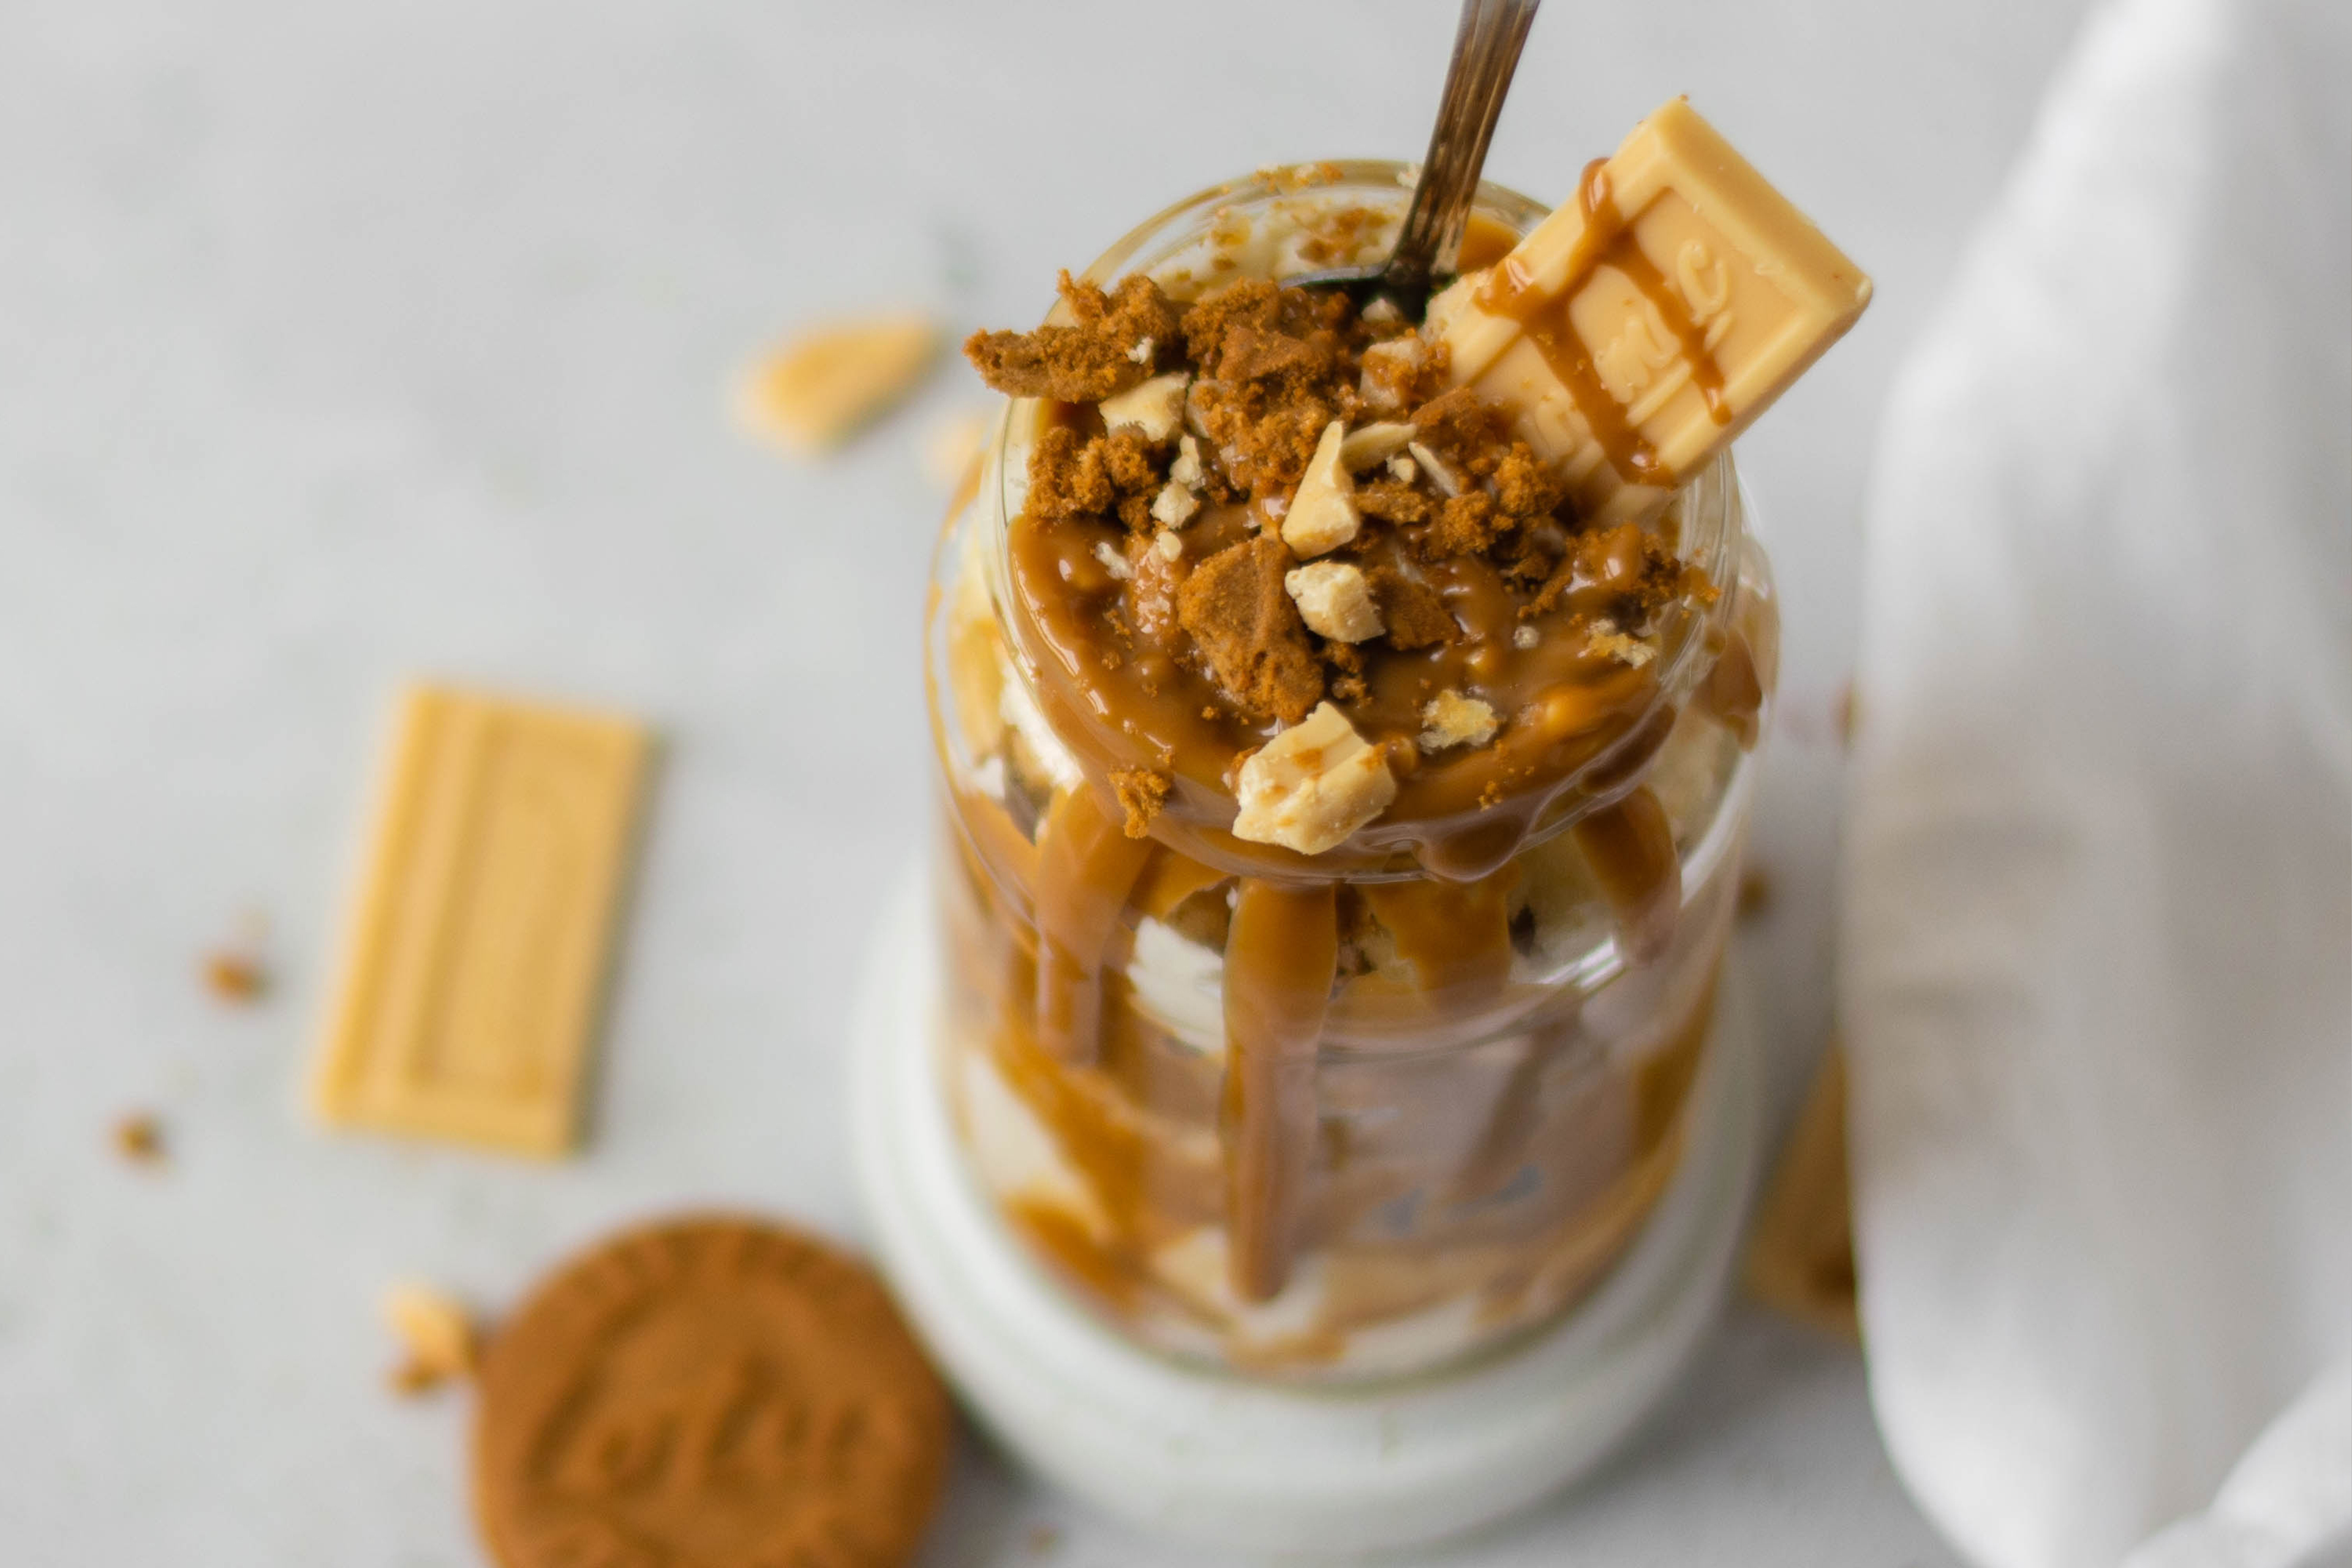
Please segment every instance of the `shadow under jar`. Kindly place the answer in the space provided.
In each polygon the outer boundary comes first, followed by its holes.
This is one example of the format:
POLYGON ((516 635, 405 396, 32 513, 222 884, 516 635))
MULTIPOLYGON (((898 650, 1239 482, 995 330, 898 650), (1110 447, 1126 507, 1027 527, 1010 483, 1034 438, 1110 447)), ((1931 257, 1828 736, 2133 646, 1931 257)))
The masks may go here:
MULTIPOLYGON (((939 546, 927 631, 927 679, 948 818, 936 884, 945 961, 940 1077, 971 1173, 1034 1258, 1134 1342, 1187 1360, 1287 1380, 1359 1380, 1425 1372, 1559 1317, 1625 1252, 1676 1168, 1736 897, 1755 747, 1769 710, 1778 626, 1765 556, 1750 536, 1729 457, 1688 479, 1653 528, 1712 586, 1666 611, 1642 665, 1538 664, 1544 650, 1488 650, 1540 678, 1492 747, 1413 773, 1389 811, 1339 848, 1313 857, 1234 837, 1229 764, 1184 768, 1145 838, 1127 835, 1108 774, 1138 763, 1054 634, 1055 583, 1019 536, 1028 453, 1060 409, 1013 399, 962 487, 939 546)), ((1408 194, 1396 163, 1363 162, 1262 174, 1192 197, 1134 230, 1087 271, 1098 283, 1145 270, 1180 302, 1242 276, 1279 277, 1378 259, 1388 249, 1408 194)), ((1497 258, 1546 209, 1488 184, 1464 249, 1465 271, 1497 258)), ((1230 719, 1223 742, 1193 749, 1228 760, 1272 734, 1230 719)))

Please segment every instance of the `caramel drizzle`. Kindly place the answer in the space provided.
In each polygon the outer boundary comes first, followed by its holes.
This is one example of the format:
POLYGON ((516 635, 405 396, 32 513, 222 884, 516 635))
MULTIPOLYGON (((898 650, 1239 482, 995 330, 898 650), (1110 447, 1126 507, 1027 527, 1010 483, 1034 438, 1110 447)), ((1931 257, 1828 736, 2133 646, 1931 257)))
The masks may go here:
POLYGON ((1412 967, 1420 994, 1437 1010, 1471 1012, 1491 1002, 1508 976, 1512 957, 1508 927, 1509 897, 1519 880, 1516 866, 1507 866, 1500 871, 1470 885, 1429 881, 1367 885, 1359 891, 1393 939, 1398 956, 1412 967))
POLYGON ((1092 788, 1082 786, 1062 792, 1048 811, 1038 833, 1034 895, 1038 942, 1035 1032, 1039 1047, 1057 1059, 1080 1066, 1092 1063, 1098 1056, 1102 1002, 1101 971, 1104 953, 1130 894, 1152 851, 1151 840, 1129 838, 1092 788))
POLYGON ((1649 963, 1663 954, 1672 938, 1682 901, 1681 869, 1671 822, 1654 791, 1644 786, 1573 823, 1569 829, 1612 913, 1629 964, 1649 963))
POLYGON ((1763 680, 1747 638, 1736 630, 1729 633, 1723 649, 1696 693, 1701 706, 1732 732, 1743 750, 1752 750, 1759 737, 1764 692, 1763 680))
POLYGON ((1631 239, 1629 221, 1613 198, 1605 157, 1589 163, 1579 183, 1577 200, 1583 222, 1556 289, 1540 289, 1507 258, 1496 268, 1476 295, 1480 310, 1515 321, 1571 398, 1604 458, 1622 477, 1639 483, 1672 489, 1676 480, 1601 378, 1589 350, 1570 321, 1567 304, 1604 261, 1623 272, 1660 313, 1715 423, 1727 425, 1733 415, 1726 398, 1724 374, 1706 344, 1704 332, 1658 269, 1631 239))
POLYGON ((1337 968, 1338 943, 1335 883, 1297 887, 1246 878, 1240 882, 1226 952, 1224 1008, 1227 1057, 1223 1107, 1230 1279, 1236 1297, 1263 1302, 1278 1295, 1288 1281, 1297 1247, 1318 1114, 1314 1075, 1320 1036, 1337 968))
POLYGON ((1714 424, 1727 426, 1734 416, 1726 395, 1724 372, 1705 343, 1705 326, 1693 317, 1677 293, 1637 244, 1618 246, 1608 257, 1609 263, 1631 279, 1657 311, 1660 319, 1675 340, 1682 358, 1714 424))

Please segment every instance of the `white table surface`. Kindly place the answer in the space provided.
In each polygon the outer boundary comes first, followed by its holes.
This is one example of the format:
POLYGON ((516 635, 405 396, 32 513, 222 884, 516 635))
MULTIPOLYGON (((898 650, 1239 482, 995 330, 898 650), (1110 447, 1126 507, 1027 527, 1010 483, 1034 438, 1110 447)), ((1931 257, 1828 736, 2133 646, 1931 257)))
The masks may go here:
MULTIPOLYGON (((0 1556, 11 1563, 425 1565, 478 1563, 460 1488, 463 1399, 401 1405, 383 1393, 382 1288, 414 1274, 499 1305, 560 1254, 624 1219, 684 1204, 743 1203, 856 1237, 841 1108, 846 980, 892 869, 929 824, 915 633, 924 554, 940 502, 913 458, 924 431, 979 395, 961 368, 835 462, 797 467, 736 437, 719 410, 732 372, 781 330, 831 310, 928 302, 963 328, 1034 320, 1057 265, 1078 265, 1146 208, 1211 180, 1286 157, 1419 153, 1451 31, 1450 5, 968 5, 705 1, 633 8, 527 0, 16 1, 0 10, 0 1556), (668 742, 583 1158, 554 1169, 315 1133, 295 1113, 391 690, 415 670, 590 700, 652 716, 668 742), (258 1007, 225 1008, 196 984, 195 962, 257 910, 279 985, 258 1007), (109 1124, 134 1106, 166 1119, 171 1163, 146 1173, 110 1152, 109 1124)), ((1783 1119, 1827 1028, 1827 889, 1840 775, 1830 716, 1853 640, 1857 508, 1878 399, 2023 132, 2078 4, 1557 0, 1539 21, 1488 172, 1553 196, 1655 101, 1685 89, 1879 279, 1872 315, 1742 447, 1787 595, 1786 722, 1770 755, 1758 842, 1779 894, 1757 933, 1783 1119)), ((1436 1559, 1447 1563, 1937 1564, 1952 1562, 1901 1493, 1874 1436, 1853 1354, 1743 1307, 1629 1454, 1539 1516, 1436 1559)), ((1129 1538, 971 1447, 928 1564, 1177 1565, 1198 1555, 1129 1538)))

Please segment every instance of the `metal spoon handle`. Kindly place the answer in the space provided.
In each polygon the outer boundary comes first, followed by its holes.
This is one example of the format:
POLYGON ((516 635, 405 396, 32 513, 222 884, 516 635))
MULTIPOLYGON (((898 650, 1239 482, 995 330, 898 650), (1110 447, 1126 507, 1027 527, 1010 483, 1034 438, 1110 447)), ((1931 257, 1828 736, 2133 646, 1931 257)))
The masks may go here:
POLYGON ((1454 268, 1491 137, 1539 0, 1465 0, 1440 108, 1418 184, 1382 281, 1397 293, 1425 291, 1433 277, 1454 268))

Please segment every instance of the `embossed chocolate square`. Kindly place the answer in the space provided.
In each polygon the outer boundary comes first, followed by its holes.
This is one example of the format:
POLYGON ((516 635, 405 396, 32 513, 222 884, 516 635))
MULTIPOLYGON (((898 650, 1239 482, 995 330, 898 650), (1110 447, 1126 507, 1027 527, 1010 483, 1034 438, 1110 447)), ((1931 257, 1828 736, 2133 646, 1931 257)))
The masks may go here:
POLYGON ((1511 408, 1522 436, 1563 475, 1582 514, 1608 521, 1645 515, 1716 456, 1857 320, 1871 297, 1871 280, 1680 98, 1643 120, 1612 157, 1589 164, 1577 192, 1493 268, 1465 276, 1431 305, 1431 327, 1449 345, 1452 378, 1511 408))

